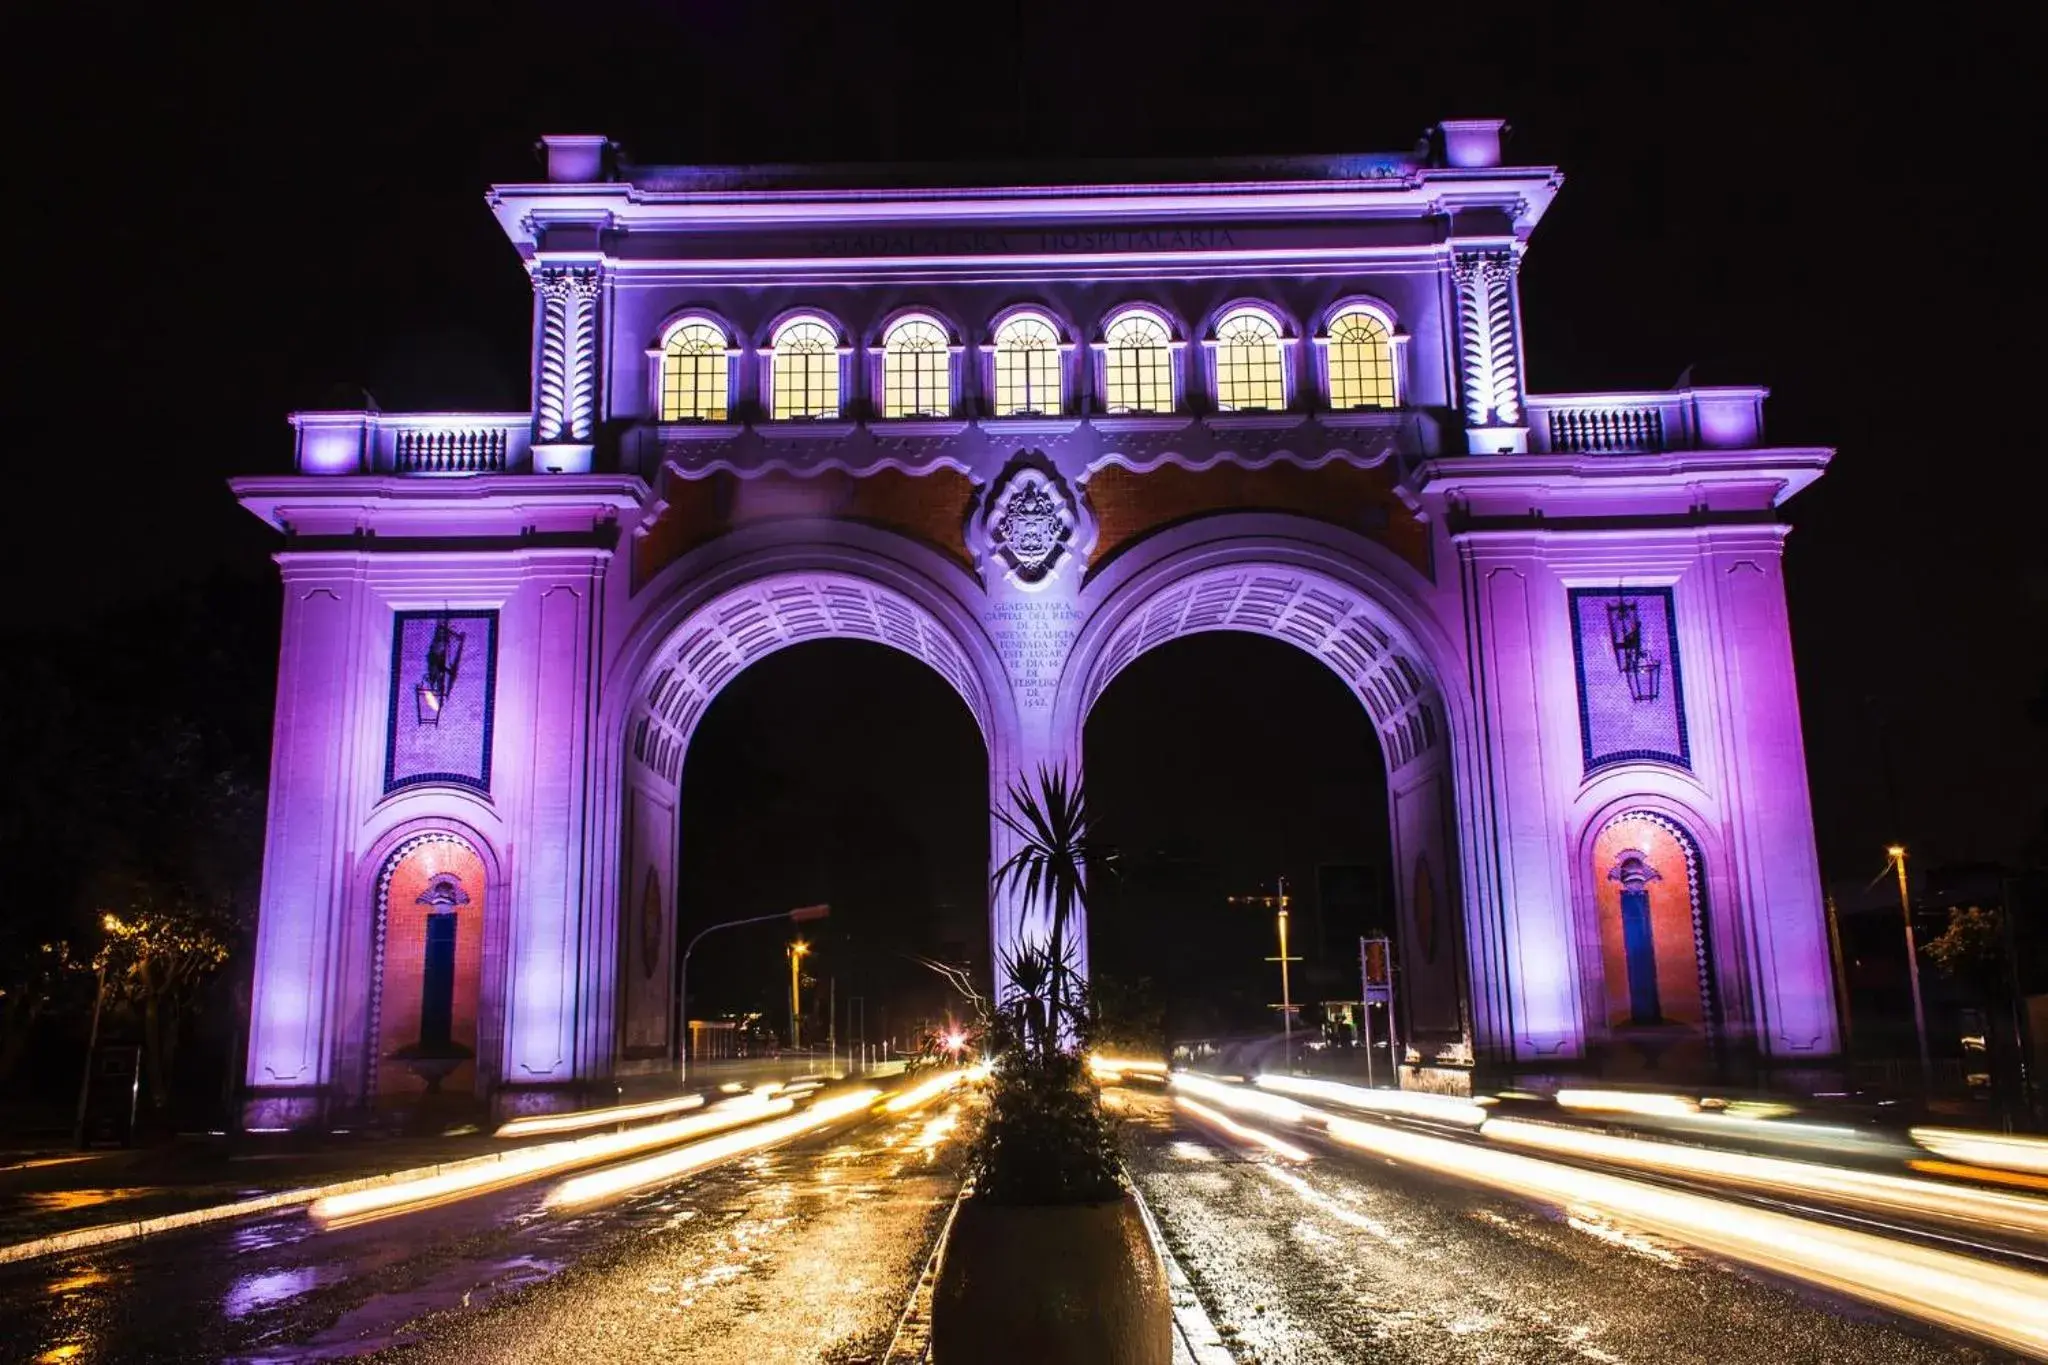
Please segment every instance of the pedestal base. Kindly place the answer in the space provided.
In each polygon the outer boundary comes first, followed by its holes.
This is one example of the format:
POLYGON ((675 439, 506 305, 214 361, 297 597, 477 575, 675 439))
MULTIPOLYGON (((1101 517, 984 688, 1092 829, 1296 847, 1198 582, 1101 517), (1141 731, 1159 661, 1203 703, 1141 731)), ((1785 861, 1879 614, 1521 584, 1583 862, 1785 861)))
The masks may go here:
POLYGON ((594 446, 590 444, 547 443, 533 445, 530 450, 534 473, 585 474, 591 472, 594 446))
POLYGON ((241 1114, 242 1130, 251 1133, 270 1133, 312 1131, 323 1127, 327 1118, 328 1098, 324 1090, 314 1088, 250 1091, 243 1100, 241 1114))

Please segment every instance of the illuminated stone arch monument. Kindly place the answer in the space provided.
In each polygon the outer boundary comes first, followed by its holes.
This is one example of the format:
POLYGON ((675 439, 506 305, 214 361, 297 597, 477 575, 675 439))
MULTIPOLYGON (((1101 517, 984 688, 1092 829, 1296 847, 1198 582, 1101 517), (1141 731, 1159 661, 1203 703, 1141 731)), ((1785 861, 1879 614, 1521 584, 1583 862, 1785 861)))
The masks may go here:
MULTIPOLYGON (((1839 1051, 1784 599, 1780 505, 1823 472, 1829 452, 1766 445, 1760 388, 1544 396, 1527 390, 1517 276, 1561 177, 1552 168, 1503 165, 1498 121, 1444 123, 1426 155, 1055 167, 716 168, 625 164, 603 138, 548 137, 545 181, 496 187, 487 200, 533 281, 533 410, 515 413, 298 412, 294 472, 236 480, 237 497, 282 533, 285 617, 247 1080, 251 1124, 283 1128, 451 1089, 516 1109, 552 1106, 673 1063, 679 779, 694 727, 720 690, 760 657, 817 638, 870 639, 919 658, 957 692, 986 741, 991 801, 1047 763, 1079 768, 1087 712, 1121 668, 1164 641, 1206 630, 1256 631, 1310 653, 1345 681, 1376 731, 1388 767, 1400 1002, 1415 1085, 1514 1073, 1692 1074, 1723 1065, 1821 1066, 1839 1051)), ((1036 932, 1012 902, 989 907, 997 950, 1036 932)), ((1245 705, 1285 705, 1247 681, 1245 705)))

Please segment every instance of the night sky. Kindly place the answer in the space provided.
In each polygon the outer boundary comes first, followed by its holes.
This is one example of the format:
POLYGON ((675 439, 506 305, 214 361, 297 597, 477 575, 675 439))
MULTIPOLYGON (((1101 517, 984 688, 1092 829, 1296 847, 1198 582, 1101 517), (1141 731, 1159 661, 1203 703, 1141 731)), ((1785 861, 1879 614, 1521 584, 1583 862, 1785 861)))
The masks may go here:
MULTIPOLYGON (((530 285, 482 202, 489 182, 539 178, 531 146, 540 132, 606 132, 641 160, 718 162, 1405 150, 1439 117, 1510 118, 1509 160, 1560 165, 1569 183, 1537 235, 1522 277, 1532 390, 1667 387, 1688 370, 1698 383, 1767 383, 1773 440, 1838 447, 1836 467, 1794 506, 1788 575, 1824 871, 1866 881, 1895 837, 1931 861, 2016 858, 2041 817, 2048 734, 2025 716, 2048 666, 2048 564, 2030 487, 2039 487, 2034 257, 2013 174, 2030 166, 2038 32, 1981 9, 1918 29, 1848 30, 1800 5, 1744 21, 1618 8, 1607 22, 1470 6, 1088 6, 625 4, 452 6, 308 2, 254 7, 74 6, 13 45, 44 77, 10 144, 14 387, 5 542, 14 622, 80 621, 182 583, 271 580, 273 537, 229 499, 224 477, 288 467, 287 410, 366 388, 384 408, 525 407, 530 285)), ((979 756, 971 722, 942 686, 898 691, 907 663, 816 645, 765 663, 722 700, 686 775, 686 804, 705 819, 684 850, 709 849, 683 892, 709 905, 833 891, 863 840, 898 845, 886 868, 915 924, 978 895, 979 756), (773 842, 774 872, 739 854, 773 842)), ((1324 755, 1373 755, 1370 727, 1269 642, 1195 642, 1118 682, 1088 736, 1104 816, 1133 859, 1208 848, 1211 885, 1377 857, 1385 839, 1378 776, 1324 755), (1290 688, 1275 707, 1252 701, 1269 674, 1290 688)), ((267 715, 269 658, 232 686, 267 715)), ((881 904, 872 869, 855 899, 881 904)))

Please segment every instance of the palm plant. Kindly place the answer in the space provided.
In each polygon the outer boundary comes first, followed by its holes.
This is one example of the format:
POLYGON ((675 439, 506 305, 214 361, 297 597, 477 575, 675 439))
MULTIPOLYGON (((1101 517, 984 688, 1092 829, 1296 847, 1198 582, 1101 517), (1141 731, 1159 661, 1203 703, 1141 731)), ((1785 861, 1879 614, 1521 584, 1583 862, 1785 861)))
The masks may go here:
POLYGON ((1016 850, 998 868, 993 878, 997 890, 1015 889, 1024 912, 1042 912, 1049 926, 1043 943, 1018 945, 1002 964, 1014 995, 1034 995, 1045 1000, 1044 1017, 1053 1034, 1074 1007, 1079 979, 1076 948, 1067 939, 1077 911, 1086 914, 1088 876, 1113 870, 1114 852, 1094 837, 1092 819, 1081 782, 1071 779, 1065 767, 1040 765, 1034 787, 1020 780, 1009 787, 1009 809, 997 808, 992 814, 1019 841, 1016 850))
POLYGON ((1047 943, 1026 941, 998 953, 998 965, 1008 985, 1008 1004, 1015 1017, 1018 1041, 1043 1064, 1066 1038, 1085 1043, 1090 1021, 1086 987, 1070 945, 1056 959, 1047 943))

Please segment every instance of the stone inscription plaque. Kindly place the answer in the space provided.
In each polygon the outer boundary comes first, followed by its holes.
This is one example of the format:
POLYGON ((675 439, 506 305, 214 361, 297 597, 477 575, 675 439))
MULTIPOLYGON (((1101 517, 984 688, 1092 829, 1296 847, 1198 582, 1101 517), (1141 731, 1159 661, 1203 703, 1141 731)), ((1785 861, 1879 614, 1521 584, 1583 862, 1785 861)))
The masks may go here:
POLYGON ((1081 614, 1071 602, 1057 599, 1020 598, 994 603, 988 618, 992 634, 1016 692, 1019 708, 1026 711, 1050 710, 1066 655, 1078 632, 1081 614))

